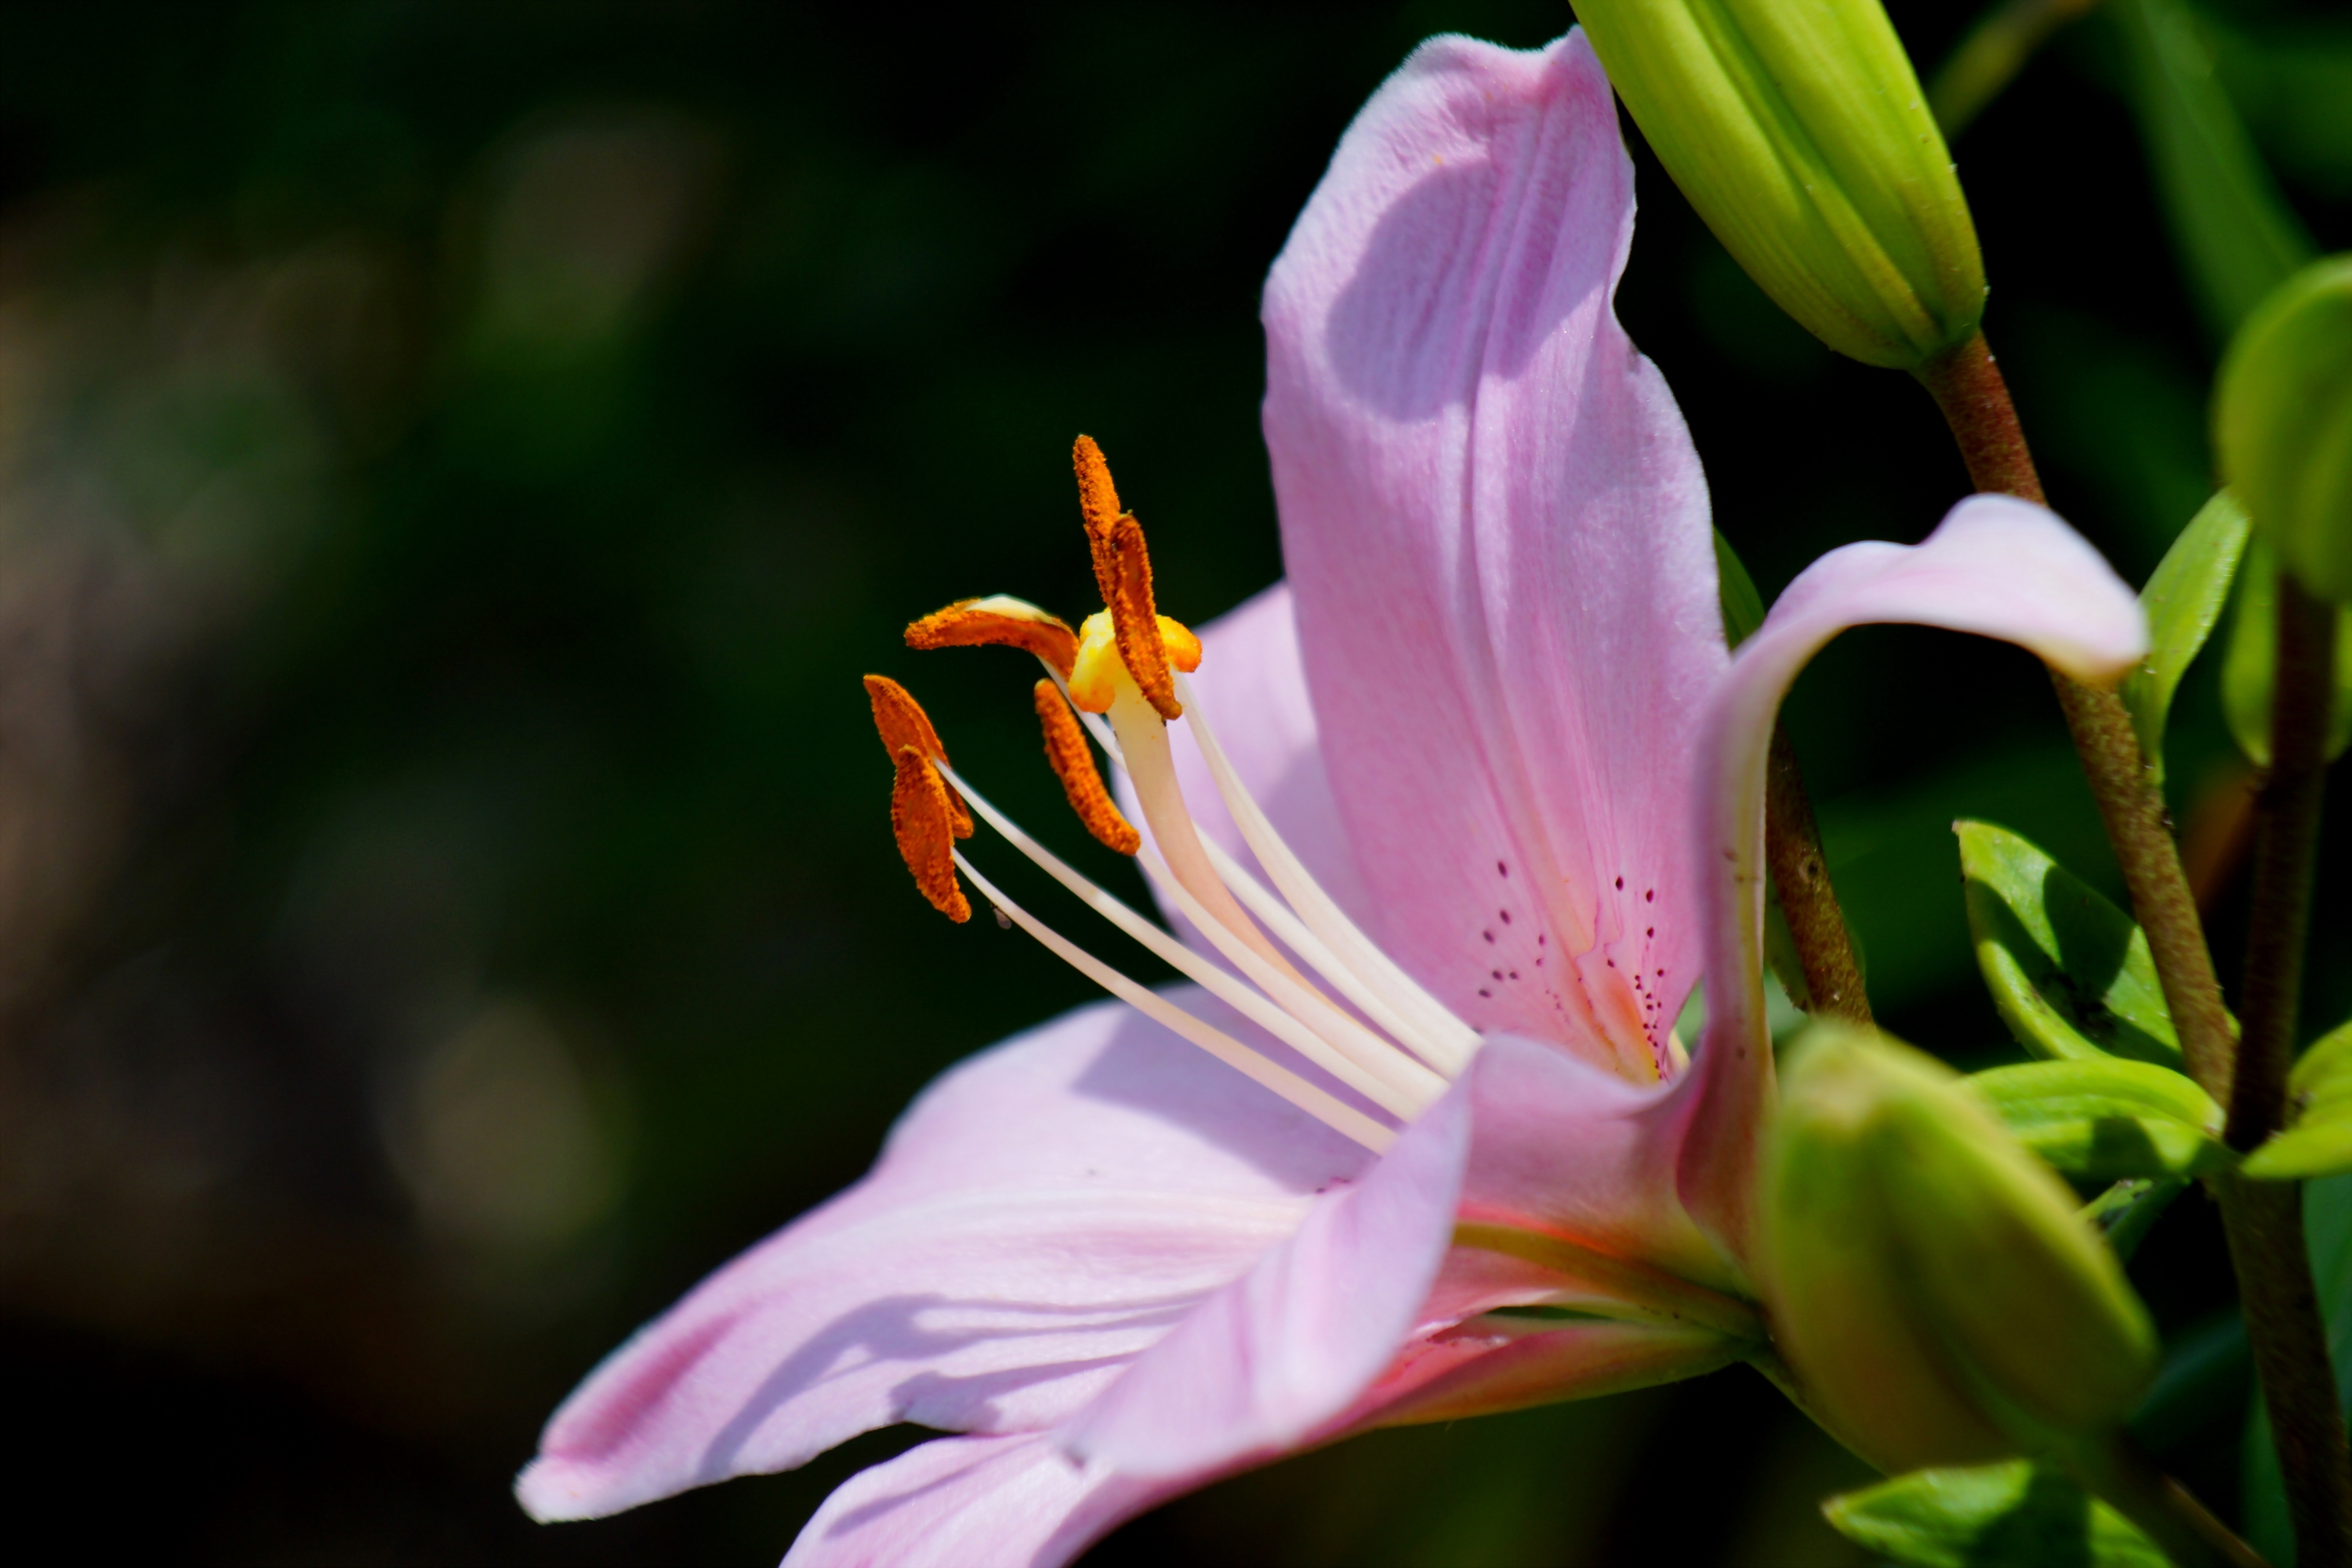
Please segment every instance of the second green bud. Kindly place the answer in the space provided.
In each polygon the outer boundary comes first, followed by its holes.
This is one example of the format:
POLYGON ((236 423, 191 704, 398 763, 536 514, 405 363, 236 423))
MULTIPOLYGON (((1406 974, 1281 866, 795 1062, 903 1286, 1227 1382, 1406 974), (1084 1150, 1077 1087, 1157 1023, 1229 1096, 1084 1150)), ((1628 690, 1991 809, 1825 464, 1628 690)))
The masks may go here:
POLYGON ((2340 605, 2352 605, 2352 256, 2335 256, 2313 264, 2282 285, 2243 324, 2225 358, 2215 395, 2215 431, 2222 468, 2275 555, 2307 591, 2340 605))
POLYGON ((1575 11, 1614 86, 1666 168, 1717 237, 1774 300, 1834 350, 1874 365, 1914 370, 1975 333, 1987 291, 1975 230, 1948 152, 1908 59, 1878 0, 1575 0, 1575 11))
POLYGON ((1956 1073, 1906 1046, 1835 1026, 1815 1026, 1790 1051, 1768 1161, 1763 1216, 1765 1283, 1776 1342, 1824 1423, 1865 1458, 1892 1472, 2063 1450, 2109 1431, 2134 1406, 2154 1372, 2158 1347, 2152 1325, 2111 1251, 2078 1214, 2073 1194, 2013 1139, 1956 1073))

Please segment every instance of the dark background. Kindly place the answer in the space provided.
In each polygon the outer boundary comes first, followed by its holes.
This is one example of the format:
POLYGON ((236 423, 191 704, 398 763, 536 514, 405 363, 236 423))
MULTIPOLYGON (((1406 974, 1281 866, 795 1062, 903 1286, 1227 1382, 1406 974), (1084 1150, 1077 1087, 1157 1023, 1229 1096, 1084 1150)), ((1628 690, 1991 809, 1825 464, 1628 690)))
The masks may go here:
MULTIPOLYGON (((1023 693, 989 658, 915 659, 898 628, 953 596, 1008 590, 1066 609, 1088 602, 1066 455, 1075 431, 1098 436, 1152 533, 1162 608, 1197 624, 1280 574, 1257 413, 1259 280, 1355 107, 1421 37, 1452 29, 1531 47, 1564 30, 1565 4, 963 7, 473 4, 12 6, 0 10, 0 1355, 13 1535, 77 1555, 216 1563, 770 1563, 831 1484, 912 1436, 867 1437, 793 1476, 744 1480, 590 1525, 532 1526, 506 1493, 546 1414, 598 1356, 710 1268, 862 1172, 895 1110, 947 1062, 1088 996, 1087 985, 1016 934, 940 921, 909 889, 886 831, 888 778, 855 677, 877 669, 915 680, 960 760, 1024 817, 1057 821, 1023 693)), ((1367 1438, 1219 1487, 1123 1530, 1099 1563, 1851 1563, 1812 1507, 1865 1475, 1745 1370, 1635 1397, 1367 1438)), ((2203 406, 2217 345, 2168 247, 2106 17, 2070 28, 1955 145, 1994 280, 1989 321, 2057 505, 2137 583, 2211 488, 2203 406)), ((1970 1063, 2010 1049, 1973 974, 1948 824, 1966 813, 2021 829, 2102 887, 2116 879, 2041 673, 2021 654, 1917 631, 1848 637, 1801 681, 1790 715, 1886 1025, 1970 1063)), ((1919 538, 1967 485, 1930 405, 1906 379, 1836 360, 1774 310, 1698 224, 1634 137, 1643 214, 1620 310, 1677 392, 1707 466, 1719 522, 1769 595, 1822 549, 1857 537, 1919 538)), ((2326 133, 2326 91, 2352 80, 2342 6, 2210 6, 2259 141, 2323 247, 2352 243, 2352 133, 2326 133), (2316 59, 2320 83, 2317 129, 2273 79, 2316 59)), ((2183 824, 2219 843, 2242 784, 2205 661, 2176 716, 2170 772, 2183 824)), ((2230 1303, 2217 1239, 2192 1197, 2143 1253, 2141 1283, 2183 1343, 2230 1303)), ((2226 1363, 2166 1439, 2172 1463, 2232 1508, 2243 1379, 2226 1363)), ((2352 1012, 2346 833, 2331 833, 2314 968, 2313 1031, 2352 1012)), ((1924 71, 1944 58, 1973 8, 1896 2, 1892 12, 1924 71)), ((2222 853, 2209 881, 2226 970, 2241 898, 2222 853)))

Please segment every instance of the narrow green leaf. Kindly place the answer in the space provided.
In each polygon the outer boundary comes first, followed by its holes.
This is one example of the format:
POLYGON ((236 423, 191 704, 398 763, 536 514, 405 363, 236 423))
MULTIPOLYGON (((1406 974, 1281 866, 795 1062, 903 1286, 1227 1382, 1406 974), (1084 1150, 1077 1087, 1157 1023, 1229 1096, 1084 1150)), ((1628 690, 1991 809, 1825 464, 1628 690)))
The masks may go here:
POLYGON ((2130 714, 2143 751, 2162 780, 2163 742, 2168 709, 2182 677, 2219 621, 2247 542, 2251 520, 2231 492, 2225 489, 2215 494, 2186 526, 2151 576, 2141 595, 2150 631, 2150 655, 2123 682, 2119 694, 2130 714))
POLYGON ((2181 1073, 2145 1062, 2108 1058, 2028 1063, 1978 1072, 1969 1079, 2021 1142, 2067 1177, 2088 1182, 2196 1175, 2227 1163, 2228 1152, 2220 1140, 2225 1114, 2200 1086, 2181 1073))
POLYGON ((2188 1187, 2184 1178, 2120 1179, 2081 1211, 2101 1232, 2119 1258, 2128 1263, 2141 1241, 2175 1198, 2188 1187))
POLYGON ((1718 571, 1718 599, 1727 645, 1735 648, 1760 626, 1767 612, 1753 579, 1719 530, 1714 531, 1715 554, 1718 571))
POLYGON ((2092 10, 2095 0, 2001 0, 1985 11, 1939 68, 1928 87, 1929 107, 1947 139, 1952 139, 2005 89, 2055 29, 2092 10))
POLYGON ((2305 1179, 2352 1172, 2352 1023, 2347 1023, 2315 1043, 2298 1060, 2289 1079, 2290 1119, 2286 1129, 2268 1141, 2248 1157, 2243 1168, 2249 1175, 2273 1180, 2305 1179))
MULTIPOLYGON (((2258 766, 2266 766, 2269 759, 2270 707, 2275 653, 2276 557, 2258 535, 2248 545, 2233 599, 2233 622, 2223 658, 2221 692, 2225 719, 2242 752, 2258 766)), ((2339 612, 2336 647, 2336 698, 2331 708, 2326 753, 2331 760, 2342 753, 2352 740, 2352 609, 2339 612)))
POLYGON ((2095 1060, 2118 1056, 2170 1067, 2181 1062, 2179 1048, 2143 932, 2124 914, 2023 837, 1989 824, 1963 821, 1953 826, 1959 841, 1967 909, 1979 962, 1997 1009, 2024 1048, 2040 1057, 2095 1060))
POLYGON ((2272 289, 2317 254, 2315 246, 2277 189, 2214 72, 2212 57, 2183 0, 2124 0, 2114 8, 2129 45, 2135 103, 2159 192, 2192 288, 2215 332, 2224 339, 2272 289))
POLYGON ((1979 1568, 1997 1563, 2006 1568, 2168 1568, 2168 1560, 2137 1528, 2105 1503, 2093 1500, 2063 1473, 2021 1458, 1988 1466, 1915 1471, 1862 1490, 1832 1498, 1822 1505, 1824 1517, 1841 1534, 1895 1563, 1923 1568, 1979 1568))

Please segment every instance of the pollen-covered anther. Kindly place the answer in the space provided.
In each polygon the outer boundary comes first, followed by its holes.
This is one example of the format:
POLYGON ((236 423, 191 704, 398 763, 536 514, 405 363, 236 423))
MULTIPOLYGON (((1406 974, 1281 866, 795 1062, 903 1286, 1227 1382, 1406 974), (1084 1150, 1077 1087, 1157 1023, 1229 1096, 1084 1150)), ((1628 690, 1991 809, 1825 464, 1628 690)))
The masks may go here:
MULTIPOLYGON (((1106 459, 1094 439, 1081 434, 1074 445, 1073 462, 1097 584, 1108 610, 1120 659, 1143 696, 1165 721, 1181 717, 1182 709, 1174 692, 1170 665, 1188 671, 1198 666, 1197 642, 1185 631, 1182 640, 1191 644, 1192 663, 1184 663, 1179 650, 1163 646, 1163 627, 1172 624, 1156 615, 1149 555, 1139 521, 1121 509, 1106 459)), ((1107 696, 1102 709, 1081 698, 1078 705, 1091 711, 1102 711, 1108 704, 1107 696)))
POLYGON ((924 650, 948 647, 997 645, 1015 647, 1031 652, 1067 678, 1076 658, 1077 637, 1066 623, 1031 603, 1008 595, 1001 595, 959 601, 909 624, 904 636, 908 647, 924 650))
POLYGON ((1123 855, 1134 856, 1140 847, 1140 834, 1121 815, 1104 785, 1083 731, 1053 680, 1040 680, 1034 685, 1034 701, 1044 731, 1045 754, 1076 815, 1097 842, 1123 855))
POLYGON ((955 819, 961 809, 932 762, 913 745, 901 746, 895 754, 896 772, 891 802, 892 827, 900 853, 918 888, 933 907, 959 924, 969 921, 971 910, 954 871, 955 819))
MULTIPOLYGON (((947 762, 949 756, 923 709, 900 684, 884 676, 868 674, 864 679, 877 728, 886 750, 896 759, 900 750, 912 747, 923 758, 947 762)), ((973 822, 960 796, 944 784, 953 837, 967 839, 973 834, 973 822)))

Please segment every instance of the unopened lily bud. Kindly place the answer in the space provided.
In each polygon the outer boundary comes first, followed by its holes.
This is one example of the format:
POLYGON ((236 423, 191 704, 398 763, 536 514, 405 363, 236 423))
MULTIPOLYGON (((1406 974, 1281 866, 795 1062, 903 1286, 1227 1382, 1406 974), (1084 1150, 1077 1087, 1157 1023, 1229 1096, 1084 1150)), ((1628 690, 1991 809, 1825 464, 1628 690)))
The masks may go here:
POLYGON ((2309 592, 2339 604, 2352 604, 2352 254, 2315 262, 2279 287, 2242 326, 2228 353, 2218 384, 2215 410, 2216 440, 2224 474, 2283 564, 2309 592))
POLYGON ((1669 173, 1731 253, 1776 302, 1833 349, 1870 364, 1913 370, 1973 334, 1982 313, 1986 285, 1977 237, 1947 149, 1906 55, 1877 0, 1578 0, 1574 8, 1612 81, 1669 173))
POLYGON ((1866 1458, 1894 1472, 2056 1450, 2109 1429, 2133 1407, 2156 1368, 2155 1331, 2113 1254, 2077 1214, 2072 1193, 2019 1145, 1956 1073, 1903 1045, 1837 1026, 1815 1026, 1791 1053, 1769 1157, 1763 1213, 1765 1283, 1777 1342, 1827 1424, 1866 1458))

